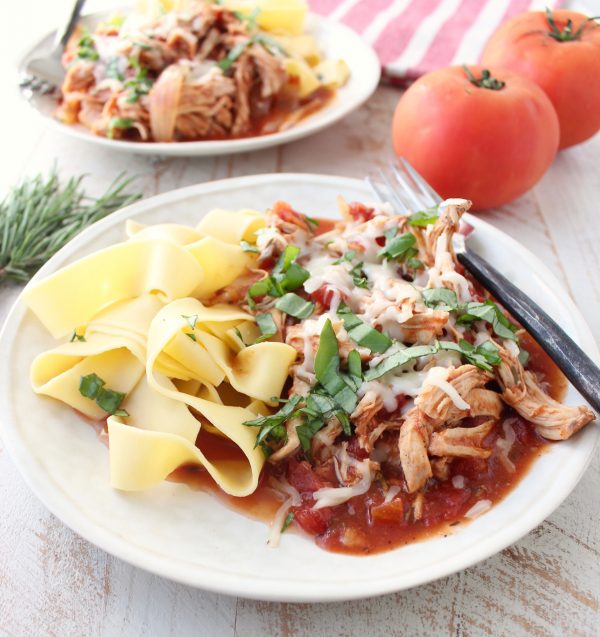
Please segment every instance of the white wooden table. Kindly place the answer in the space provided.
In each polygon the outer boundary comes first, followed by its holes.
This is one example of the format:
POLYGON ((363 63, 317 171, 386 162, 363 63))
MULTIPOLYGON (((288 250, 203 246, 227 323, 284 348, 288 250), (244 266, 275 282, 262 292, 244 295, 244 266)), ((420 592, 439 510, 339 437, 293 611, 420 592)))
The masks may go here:
MULTIPOLYGON (((20 636, 143 635, 259 636, 269 635, 321 637, 327 635, 449 635, 456 636, 600 635, 600 460, 596 459, 574 492, 550 518, 511 548, 468 570, 420 588, 360 602, 316 605, 263 603, 202 592, 149 574, 110 556, 76 535, 48 512, 32 495, 0 443, 0 635, 20 636)), ((398 91, 382 87, 368 104, 345 121, 315 137, 272 150, 215 159, 149 159, 109 153, 51 132, 5 87, 2 97, 2 137, 0 157, 0 193, 23 174, 48 169, 56 158, 64 177, 88 171, 90 190, 100 192, 123 168, 138 176, 146 196, 195 183, 232 176, 279 171, 327 173, 359 177, 383 162, 390 145, 389 122, 398 91)), ((486 213, 486 219, 517 238, 557 273, 597 336, 600 330, 600 141, 600 134, 587 143, 561 153, 544 179, 532 192, 502 210, 486 213)), ((10 74, 15 54, 34 34, 48 28, 56 2, 21 0, 8 12, 0 8, 0 79, 4 86, 14 80, 10 74)), ((4 317, 19 289, 0 287, 0 320, 4 317)))

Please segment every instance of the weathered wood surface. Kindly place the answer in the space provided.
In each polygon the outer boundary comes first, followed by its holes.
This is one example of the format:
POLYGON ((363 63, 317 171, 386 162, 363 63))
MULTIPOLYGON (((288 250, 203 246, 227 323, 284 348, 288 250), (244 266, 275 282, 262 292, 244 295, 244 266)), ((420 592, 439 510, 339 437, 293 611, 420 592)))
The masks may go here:
MULTIPOLYGON (((262 635, 307 636, 381 635, 522 636, 529 635, 600 636, 600 461, 596 459, 570 497, 551 517, 521 541, 492 558, 468 570, 417 589, 360 602, 314 605, 262 603, 212 594, 179 585, 127 565, 78 537, 44 509, 28 490, 0 442, 0 634, 14 636, 147 635, 258 636, 262 635)), ((398 94, 393 88, 381 88, 369 103, 345 121, 315 137, 272 150, 228 158, 153 160, 110 153, 69 139, 49 130, 11 94, 3 98, 3 141, 0 159, 0 191, 22 174, 48 168, 56 157, 64 175, 90 172, 90 187, 101 191, 121 169, 140 175, 146 196, 215 178, 278 171, 329 173, 358 177, 384 162, 389 148, 389 118, 398 94)), ((600 335, 600 170, 600 135, 592 141, 561 153, 544 179, 531 193, 504 209, 486 214, 486 219, 511 234, 539 256, 556 273, 578 305, 595 334, 600 335)), ((1 78, 4 84, 12 81, 10 64, 33 30, 41 31, 50 23, 53 3, 23 0, 1 19, 1 78)), ((0 289, 0 320, 4 317, 17 291, 13 287, 0 289)))

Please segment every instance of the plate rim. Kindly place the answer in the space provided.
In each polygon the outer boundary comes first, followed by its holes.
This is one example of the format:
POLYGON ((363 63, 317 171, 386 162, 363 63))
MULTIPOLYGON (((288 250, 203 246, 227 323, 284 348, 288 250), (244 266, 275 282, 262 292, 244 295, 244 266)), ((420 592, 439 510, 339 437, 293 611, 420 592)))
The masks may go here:
MULTIPOLYGON (((343 101, 335 108, 326 107, 316 113, 330 114, 316 123, 311 115, 289 129, 270 134, 237 139, 182 142, 150 142, 146 143, 120 140, 112 140, 91 134, 74 126, 67 125, 44 113, 33 103, 17 85, 16 89, 20 97, 36 115, 52 129, 63 133, 69 137, 105 148, 125 153, 156 156, 191 157, 208 157, 254 151, 285 144, 317 133, 337 123, 364 104, 373 94, 381 81, 382 68, 374 48, 355 31, 348 26, 330 17, 308 12, 306 18, 307 22, 322 25, 329 29, 337 29, 361 44, 365 63, 371 67, 369 73, 365 73, 366 82, 360 84, 360 92, 354 101, 343 101)), ((34 51, 47 39, 52 37, 54 31, 50 31, 36 37, 35 41, 22 50, 17 59, 16 68, 18 75, 22 75, 27 61, 34 51)), ((117 6, 112 9, 95 11, 82 14, 81 18, 102 18, 120 10, 131 10, 131 7, 117 6)))
MULTIPOLYGON (((8 400, 9 387, 8 383, 0 385, 0 403, 5 403, 4 415, 0 420, 0 433, 9 454, 26 483, 48 510, 74 531, 96 546, 134 566, 180 583, 224 594, 271 601, 314 602, 330 602, 366 598, 419 586, 467 568, 495 554, 524 536, 553 512, 573 490, 585 472, 593 456, 600 434, 597 426, 590 436, 593 440, 569 481, 563 481, 545 508, 525 523, 515 523, 501 531, 500 537, 487 538, 477 543, 469 553, 462 552, 400 578, 407 581, 399 582, 397 574, 354 583, 342 589, 335 589, 328 583, 325 589, 309 590, 315 582, 283 582, 279 579, 256 579, 243 575, 216 571, 196 566, 192 569, 188 565, 153 554, 151 550, 134 545, 111 531, 98 526, 91 517, 82 514, 63 492, 58 493, 44 471, 40 471, 26 444, 4 421, 13 409, 8 400)), ((275 182, 304 183, 333 186, 338 189, 366 187, 361 179, 303 173, 275 173, 218 180, 169 191, 140 201, 115 212, 87 228, 59 251, 39 270, 25 289, 54 269, 54 265, 103 232, 103 228, 119 224, 128 216, 143 214, 146 209, 177 202, 206 193, 275 182)), ((583 317, 554 274, 534 255, 510 236, 480 218, 469 215, 467 221, 476 227, 480 226, 497 235, 517 249, 524 259, 546 275, 545 282, 559 290, 562 302, 574 324, 578 339, 588 347, 596 361, 600 360, 600 353, 590 330, 583 317)), ((0 332, 0 361, 6 361, 10 350, 7 335, 14 321, 26 311, 21 292, 9 312, 0 332)), ((342 558, 359 561, 369 558, 349 555, 342 558)), ((0 363, 0 376, 7 374, 0 363)))

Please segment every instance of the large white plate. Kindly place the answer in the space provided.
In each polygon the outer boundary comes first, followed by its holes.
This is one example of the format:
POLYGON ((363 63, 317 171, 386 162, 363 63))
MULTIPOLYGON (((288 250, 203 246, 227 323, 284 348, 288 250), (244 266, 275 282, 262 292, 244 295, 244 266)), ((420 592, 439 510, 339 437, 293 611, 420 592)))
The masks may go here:
MULTIPOLYGON (((569 441, 555 445, 535 463, 528 475, 508 497, 488 513, 448 537, 438 537, 375 556, 355 557, 324 552, 303 536, 287 533, 277 550, 266 547, 267 527, 230 511, 208 495, 168 481, 153 490, 137 494, 115 492, 109 485, 107 449, 97 440, 95 432, 66 407, 51 399, 35 395, 30 388, 28 373, 33 356, 54 343, 20 299, 14 305, 0 337, 0 402, 3 440, 19 469, 41 501, 72 529, 105 550, 137 566, 184 583, 224 593, 268 600, 320 601, 364 597, 415 586, 468 567, 513 543, 553 512, 576 485, 591 458, 599 429, 594 423, 569 441)), ((278 199, 286 199, 299 209, 316 216, 336 216, 336 196, 341 193, 350 200, 371 200, 369 191, 361 181, 326 176, 277 174, 220 181, 178 190, 145 200, 118 212, 90 227, 66 246, 41 269, 34 279, 40 279, 78 258, 124 238, 123 222, 130 217, 146 223, 168 222, 197 223, 202 214, 213 207, 264 209, 278 199)), ((468 216, 477 231, 469 242, 535 299, 594 357, 599 353, 587 325, 552 273, 516 241, 477 218, 468 216)), ((579 395, 571 388, 566 402, 579 403, 579 395)))
MULTIPOLYGON (((162 143, 144 143, 109 139, 97 136, 81 125, 65 125, 53 117, 58 103, 53 95, 32 95, 28 100, 29 104, 55 128, 73 137, 116 150, 141 154, 179 156, 210 156, 243 152, 260 149, 285 143, 313 134, 333 124, 357 108, 370 97, 378 85, 381 71, 378 59, 373 49, 352 30, 341 23, 313 14, 308 14, 306 23, 307 31, 315 37, 325 57, 333 59, 344 59, 350 68, 351 75, 346 85, 337 91, 336 95, 324 108, 302 120, 296 125, 288 130, 272 134, 232 140, 162 143)), ((33 54, 50 46, 55 34, 51 33, 30 47, 24 55, 19 66, 20 72, 25 68, 25 63, 33 54)), ((91 29, 111 13, 104 11, 83 16, 80 22, 91 29)))

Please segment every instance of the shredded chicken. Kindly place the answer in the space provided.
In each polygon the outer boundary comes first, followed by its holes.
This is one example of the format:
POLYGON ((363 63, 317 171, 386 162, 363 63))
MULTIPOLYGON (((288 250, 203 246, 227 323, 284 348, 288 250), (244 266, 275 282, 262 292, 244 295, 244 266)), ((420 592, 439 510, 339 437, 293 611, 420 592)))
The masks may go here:
POLYGON ((491 454, 491 450, 487 449, 481 447, 482 442, 492 429, 496 420, 490 420, 476 427, 461 427, 447 428, 442 431, 432 433, 428 449, 430 454, 435 456, 470 457, 488 458, 491 454))
POLYGON ((371 450, 372 448, 370 437, 370 433, 374 427, 375 423, 375 418, 381 410, 383 406, 383 400, 379 395, 372 391, 368 391, 361 399, 353 413, 351 414, 351 418, 355 425, 355 432, 358 437, 360 446, 364 449, 371 450))
POLYGON ((464 401, 466 408, 458 407, 448 392, 433 384, 426 384, 423 390, 415 402, 424 413, 437 424, 446 423, 453 423, 468 416, 478 416, 483 415, 498 418, 502 408, 502 404, 497 394, 491 391, 482 389, 492 378, 490 374, 472 365, 462 365, 457 368, 448 368, 446 381, 458 394, 464 401))
POLYGON ((433 425, 424 413, 419 408, 413 408, 407 415, 405 420, 400 429, 399 444, 400 458, 408 492, 412 493, 421 489, 429 478, 433 475, 428 456, 429 441, 433 430, 433 425))
POLYGON ((522 417, 536 425, 536 429, 540 435, 549 440, 564 440, 569 438, 587 424, 595 419, 595 414, 586 405, 574 406, 565 405, 556 401, 544 392, 533 373, 524 370, 519 360, 505 349, 501 349, 502 364, 496 368, 496 377, 502 388, 502 397, 504 401, 515 409, 522 417))

